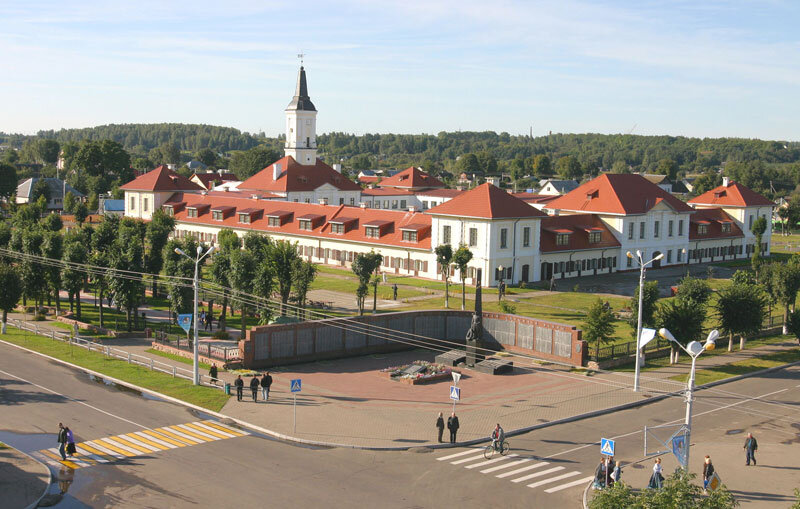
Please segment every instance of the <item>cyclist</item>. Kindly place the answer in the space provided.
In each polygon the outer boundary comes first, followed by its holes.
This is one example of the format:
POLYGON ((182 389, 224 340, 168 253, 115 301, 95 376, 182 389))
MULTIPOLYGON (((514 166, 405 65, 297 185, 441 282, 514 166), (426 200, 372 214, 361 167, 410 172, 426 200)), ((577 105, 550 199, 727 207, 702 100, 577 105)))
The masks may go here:
POLYGON ((495 451, 502 451, 502 447, 504 440, 505 436, 503 428, 497 422, 495 429, 491 432, 492 445, 495 451))

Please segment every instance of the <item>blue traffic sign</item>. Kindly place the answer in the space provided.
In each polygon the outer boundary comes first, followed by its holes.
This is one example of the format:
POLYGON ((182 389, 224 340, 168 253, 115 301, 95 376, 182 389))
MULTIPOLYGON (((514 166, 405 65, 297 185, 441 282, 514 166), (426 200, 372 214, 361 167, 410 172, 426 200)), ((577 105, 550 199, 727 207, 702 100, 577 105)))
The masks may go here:
POLYGON ((301 379, 295 379, 291 380, 290 388, 292 393, 301 392, 301 379))
POLYGON ((455 401, 459 401, 460 399, 460 391, 461 389, 456 386, 450 386, 450 399, 454 400, 455 401))
POLYGON ((604 438, 601 438, 601 455, 614 456, 615 454, 615 442, 616 441, 604 438))

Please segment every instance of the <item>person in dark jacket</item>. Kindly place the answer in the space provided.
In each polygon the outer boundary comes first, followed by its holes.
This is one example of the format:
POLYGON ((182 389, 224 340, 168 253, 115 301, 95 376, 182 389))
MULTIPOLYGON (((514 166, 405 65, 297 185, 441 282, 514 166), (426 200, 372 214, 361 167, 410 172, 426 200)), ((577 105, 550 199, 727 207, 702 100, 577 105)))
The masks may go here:
POLYGON ((217 375, 218 377, 218 369, 216 365, 212 364, 209 371, 209 375, 213 383, 216 384, 217 380, 218 380, 217 375))
POLYGON ((448 419, 447 423, 447 427, 450 432, 450 443, 456 443, 457 437, 457 432, 459 428, 459 421, 454 411, 448 419))
POLYGON ((593 487, 595 489, 602 489, 606 487, 607 473, 607 461, 605 457, 601 457, 601 461, 597 467, 595 473, 593 487))
POLYGON ((258 389, 260 384, 256 373, 255 375, 254 373, 253 377, 250 382, 250 388, 252 393, 252 397, 254 402, 257 402, 257 397, 258 389))
POLYGON ((749 466, 751 459, 754 466, 757 464, 754 454, 758 450, 758 445, 757 440, 753 437, 752 433, 748 433, 747 437, 744 444, 744 448, 746 452, 746 465, 749 466))
POLYGON ((243 389, 244 383, 240 374, 235 381, 236 390, 237 394, 237 401, 242 401, 243 395, 243 389))
POLYGON ((620 461, 616 461, 615 467, 613 469, 611 475, 611 485, 612 485, 620 481, 621 477, 621 463, 620 461))
POLYGON ((436 422, 436 426, 438 429, 438 442, 441 443, 443 442, 443 432, 445 425, 442 412, 439 412, 438 418, 437 418, 436 422))
POLYGON ((260 383, 262 391, 262 396, 265 402, 269 399, 269 395, 270 389, 272 382, 272 378, 267 371, 262 377, 260 383))
POLYGON ((62 425, 64 423, 59 423, 58 441, 59 445, 59 452, 62 456, 62 460, 66 460, 67 429, 62 425))
POLYGON ((707 491, 710 481, 713 476, 715 471, 709 455, 706 455, 704 459, 703 472, 703 479, 704 493, 707 493, 707 491))

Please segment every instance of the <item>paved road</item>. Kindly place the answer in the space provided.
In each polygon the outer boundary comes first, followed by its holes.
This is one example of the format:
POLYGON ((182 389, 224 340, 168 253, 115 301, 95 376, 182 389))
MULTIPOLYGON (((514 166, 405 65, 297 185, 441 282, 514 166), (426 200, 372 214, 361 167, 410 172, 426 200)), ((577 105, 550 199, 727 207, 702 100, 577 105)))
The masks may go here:
MULTIPOLYGON (((323 504, 327 507, 351 507, 354 499, 367 506, 394 507, 430 507, 446 505, 465 507, 542 507, 578 507, 585 482, 594 470, 600 448, 593 442, 603 436, 617 437, 618 458, 627 462, 642 458, 642 426, 682 419, 683 403, 677 398, 638 409, 547 429, 509 439, 517 456, 485 464, 480 452, 465 448, 422 452, 375 452, 339 449, 312 449, 285 444, 254 435, 228 437, 220 440, 202 439, 210 433, 197 431, 209 417, 188 411, 184 407, 150 399, 94 381, 85 374, 8 346, 0 346, 0 402, 3 406, 0 439, 29 452, 54 447, 58 421, 71 425, 79 443, 88 440, 106 447, 143 447, 143 441, 128 433, 158 432, 183 446, 143 453, 110 462, 56 473, 73 481, 60 507, 105 506, 126 507, 243 506, 267 502, 272 506, 323 504)), ((800 416, 800 368, 794 367, 763 377, 727 384, 716 394, 704 390, 697 402, 692 467, 698 467, 703 454, 711 454, 724 481, 735 490, 744 507, 786 507, 800 467, 800 416), (744 467, 741 449, 745 430, 753 430, 760 442, 759 467, 744 467)), ((642 468, 627 467, 623 477, 633 485, 643 486, 649 474, 649 459, 642 468)), ((665 456, 665 471, 672 471, 676 461, 665 456)))

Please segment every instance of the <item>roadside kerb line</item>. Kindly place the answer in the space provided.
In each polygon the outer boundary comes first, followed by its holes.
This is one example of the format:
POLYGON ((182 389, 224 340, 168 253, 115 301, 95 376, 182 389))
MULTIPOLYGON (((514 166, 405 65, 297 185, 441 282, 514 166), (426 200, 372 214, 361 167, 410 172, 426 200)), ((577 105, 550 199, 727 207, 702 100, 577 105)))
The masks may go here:
POLYGON ((538 468, 549 464, 549 462, 541 462, 536 464, 528 466, 511 471, 500 474, 495 477, 499 478, 503 478, 507 477, 526 471, 538 468))
POLYGON ((593 480, 595 476, 591 476, 574 481, 569 482, 555 487, 544 490, 547 493, 553 493, 559 491, 585 483, 593 480))
POLYGON ((479 471, 484 474, 496 471, 509 468, 531 461, 531 458, 525 458, 520 460, 513 462, 509 464, 505 464, 479 471))
POLYGON ((539 486, 560 480, 575 476, 580 475, 580 471, 574 471, 569 473, 561 475, 551 478, 540 481, 526 485, 530 488, 535 488, 539 486))
POLYGON ((523 482, 527 480, 545 475, 565 469, 566 468, 562 466, 558 466, 549 469, 531 474, 512 480, 511 482, 518 483, 523 482))
POLYGON ((466 466, 465 468, 470 469, 488 465, 500 462, 509 459, 513 458, 518 456, 518 454, 511 454, 506 456, 501 456, 479 463, 471 465, 466 466))

